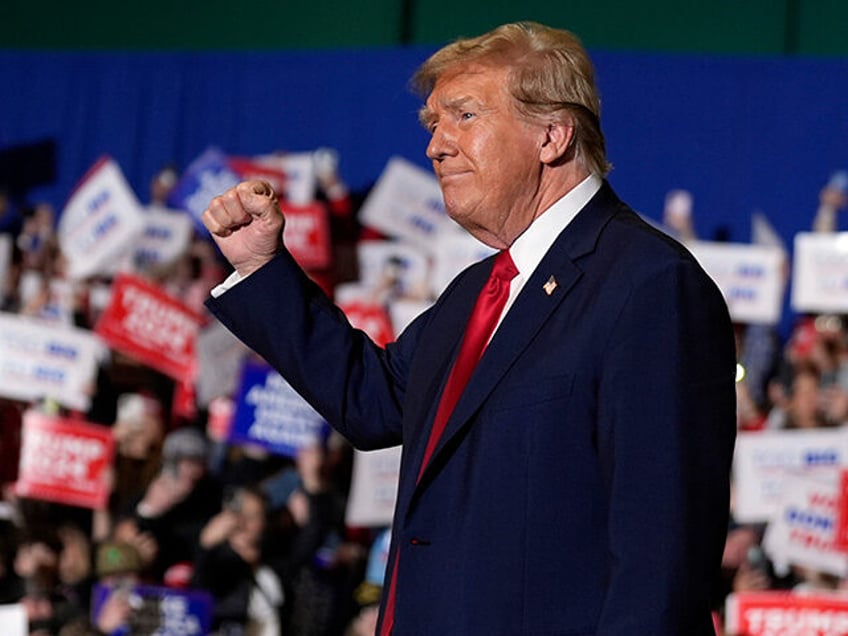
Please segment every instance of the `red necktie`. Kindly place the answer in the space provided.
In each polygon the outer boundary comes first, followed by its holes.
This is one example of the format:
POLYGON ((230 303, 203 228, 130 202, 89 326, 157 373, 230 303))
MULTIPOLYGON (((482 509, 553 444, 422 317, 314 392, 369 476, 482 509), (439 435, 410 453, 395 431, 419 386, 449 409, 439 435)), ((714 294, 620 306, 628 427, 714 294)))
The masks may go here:
MULTIPOLYGON (((428 440, 418 477, 420 479, 444 430, 448 420, 473 371, 480 359, 492 335, 508 299, 511 280, 519 273, 507 250, 498 253, 488 280, 479 295, 466 328, 459 353, 443 390, 428 440)), ((380 636, 390 636, 393 624, 398 560, 396 555, 390 581, 385 613, 380 636)))

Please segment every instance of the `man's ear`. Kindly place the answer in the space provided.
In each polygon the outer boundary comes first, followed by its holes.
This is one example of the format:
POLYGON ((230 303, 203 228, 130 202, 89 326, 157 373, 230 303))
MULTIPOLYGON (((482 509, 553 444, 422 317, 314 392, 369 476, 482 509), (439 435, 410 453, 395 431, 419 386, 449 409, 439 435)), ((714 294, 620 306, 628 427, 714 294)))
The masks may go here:
POLYGON ((568 120, 553 120, 548 123, 544 133, 545 137, 540 148, 540 161, 545 164, 549 165, 561 162, 567 155, 574 141, 575 131, 575 127, 572 121, 568 120))

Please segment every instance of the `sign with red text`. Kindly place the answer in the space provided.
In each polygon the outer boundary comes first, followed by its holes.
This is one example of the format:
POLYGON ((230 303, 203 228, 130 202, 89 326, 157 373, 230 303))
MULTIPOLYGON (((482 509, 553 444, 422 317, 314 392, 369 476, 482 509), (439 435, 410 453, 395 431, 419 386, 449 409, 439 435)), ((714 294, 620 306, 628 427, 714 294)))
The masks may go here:
POLYGON ((781 591, 759 591, 729 594, 726 602, 725 633, 730 636, 848 636, 848 595, 822 592, 804 594, 781 591))
POLYGON ((692 241, 685 244, 720 289, 727 303, 731 316, 735 322, 746 323, 775 324, 781 320, 785 282, 785 255, 782 249, 770 246, 692 241))
POLYGON ((733 461, 733 486, 732 511, 735 519, 741 523, 767 522, 773 516, 780 513, 786 480, 791 475, 823 475, 829 479, 843 466, 848 466, 848 429, 817 429, 813 430, 799 430, 743 432, 738 435, 733 461))
POLYGON ((115 279, 112 298, 95 326, 95 331, 113 348, 179 381, 189 382, 193 379, 195 366, 195 342, 201 320, 192 310, 157 287, 137 277, 121 274, 115 279))
POLYGON ((14 490, 18 496, 95 509, 104 508, 110 494, 107 473, 113 459, 114 445, 112 433, 109 428, 80 421, 65 419, 31 410, 24 413, 23 420, 19 476, 14 490))
POLYGON ((816 313, 833 312, 843 313, 848 312, 848 233, 796 233, 794 244, 792 292, 791 304, 795 311, 816 313))
POLYGON ((102 273, 111 273, 128 252, 132 252, 133 245, 144 229, 144 217, 142 207, 116 162, 108 157, 102 157, 85 175, 71 196, 61 215, 57 233, 61 249, 68 262, 68 274, 71 278, 79 279, 102 273))
POLYGON ((327 209, 321 204, 317 202, 302 205, 295 205, 281 200, 280 207, 286 219, 283 236, 285 245, 299 265, 305 269, 323 269, 329 267, 332 259, 330 231, 327 209))
POLYGON ((836 549, 848 553, 848 470, 844 469, 840 471, 839 479, 840 481, 837 519, 836 523, 835 544, 836 549))
POLYGON ((397 495, 401 453, 401 446, 366 452, 355 450, 352 479, 345 520, 346 525, 357 527, 381 527, 391 525, 397 495))
POLYGON ((812 477, 795 475, 786 480, 781 498, 781 510, 768 524, 762 545, 772 561, 777 571, 786 571, 791 564, 842 577, 848 575, 848 555, 837 550, 835 544, 838 494, 839 483, 837 478, 812 477))
POLYGON ((88 410, 95 387, 98 364, 109 353, 100 339, 89 331, 69 326, 27 318, 14 314, 0 313, 0 397, 24 401, 51 399, 68 408, 83 411, 88 410))

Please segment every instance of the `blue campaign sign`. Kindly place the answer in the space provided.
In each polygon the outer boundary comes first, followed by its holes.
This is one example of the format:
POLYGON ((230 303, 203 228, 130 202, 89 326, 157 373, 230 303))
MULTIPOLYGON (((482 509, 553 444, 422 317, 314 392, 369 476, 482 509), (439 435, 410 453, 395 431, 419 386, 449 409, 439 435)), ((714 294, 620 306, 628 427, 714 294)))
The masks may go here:
POLYGON ((131 636, 143 634, 153 636, 203 636, 209 633, 211 626, 212 598, 208 593, 196 590, 181 590, 149 585, 136 585, 127 587, 96 584, 93 589, 92 602, 92 621, 96 624, 98 618, 113 595, 125 595, 132 609, 127 622, 116 630, 111 632, 108 636, 131 636))
POLYGON ((229 437, 230 442, 245 442, 259 445, 276 454, 294 457, 300 448, 324 441, 329 433, 329 425, 276 371, 266 365, 252 362, 244 365, 241 384, 236 402, 236 410, 229 437))
POLYGON ((227 156, 218 149, 213 147, 208 149, 193 161, 186 169, 168 199, 169 206, 187 211, 191 216, 198 228, 206 232, 201 219, 202 214, 208 206, 212 199, 238 183, 240 179, 230 166, 227 156))

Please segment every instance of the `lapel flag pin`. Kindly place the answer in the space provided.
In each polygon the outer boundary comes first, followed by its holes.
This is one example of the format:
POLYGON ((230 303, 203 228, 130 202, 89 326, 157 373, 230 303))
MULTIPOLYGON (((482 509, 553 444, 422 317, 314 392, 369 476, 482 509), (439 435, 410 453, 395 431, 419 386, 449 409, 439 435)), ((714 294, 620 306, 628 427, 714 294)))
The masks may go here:
POLYGON ((547 281, 543 286, 545 292, 549 297, 554 292, 558 285, 557 281, 552 274, 547 281))

